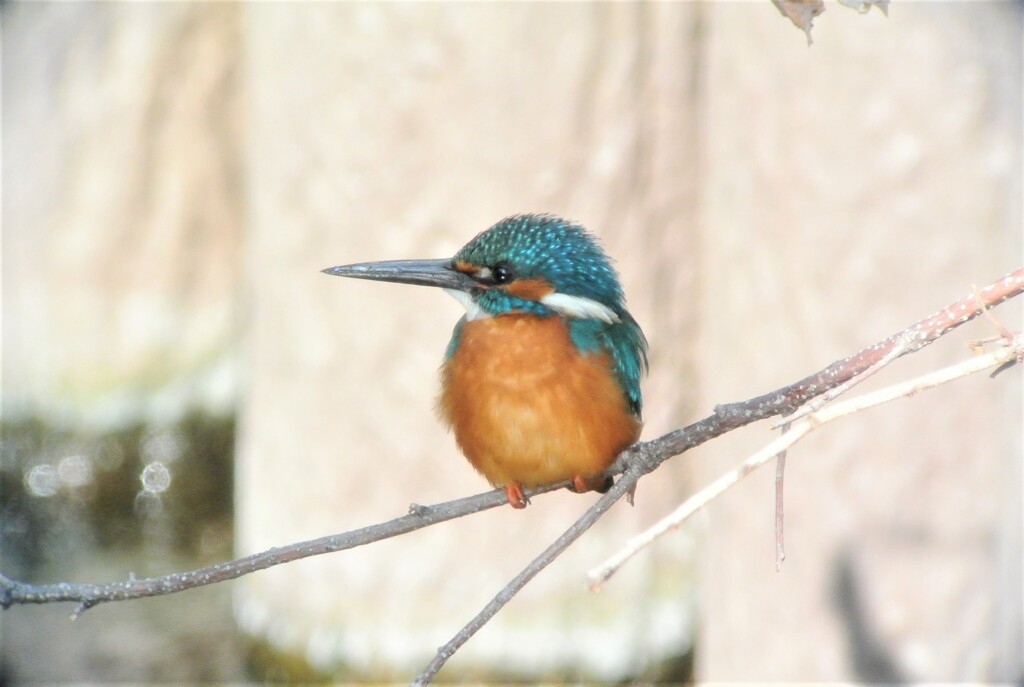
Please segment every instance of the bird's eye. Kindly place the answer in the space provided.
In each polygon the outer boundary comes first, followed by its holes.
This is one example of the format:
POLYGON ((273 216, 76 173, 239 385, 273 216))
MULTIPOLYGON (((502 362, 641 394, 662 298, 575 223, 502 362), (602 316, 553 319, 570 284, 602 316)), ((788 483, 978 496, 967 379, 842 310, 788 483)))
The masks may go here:
POLYGON ((515 277, 515 273, 511 266, 505 262, 500 262, 491 267, 491 277, 495 284, 503 284, 512 281, 515 277))

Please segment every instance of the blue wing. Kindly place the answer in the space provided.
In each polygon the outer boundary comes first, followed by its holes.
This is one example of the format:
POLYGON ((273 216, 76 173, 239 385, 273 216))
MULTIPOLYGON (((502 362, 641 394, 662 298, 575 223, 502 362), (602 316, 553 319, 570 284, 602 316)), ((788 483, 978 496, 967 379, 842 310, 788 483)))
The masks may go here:
POLYGON ((647 350, 648 346, 647 341, 639 325, 629 313, 623 310, 619 314, 621 322, 612 324, 592 319, 575 319, 569 321, 570 335, 574 343, 581 351, 588 352, 600 351, 608 354, 612 358, 613 372, 624 394, 632 412, 639 418, 642 410, 642 396, 640 388, 640 379, 648 370, 647 350))

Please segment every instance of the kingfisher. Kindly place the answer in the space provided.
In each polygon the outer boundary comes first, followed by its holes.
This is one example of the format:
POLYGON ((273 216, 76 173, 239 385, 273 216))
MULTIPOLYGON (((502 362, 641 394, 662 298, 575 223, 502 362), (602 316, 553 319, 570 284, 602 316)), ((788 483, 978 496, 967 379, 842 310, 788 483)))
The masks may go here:
POLYGON ((550 214, 521 214, 507 217, 476 236, 451 258, 379 261, 337 266, 322 270, 327 274, 362 279, 439 287, 461 304, 466 312, 456 324, 440 370, 441 391, 437 410, 471 465, 494 486, 503 489, 512 508, 526 507, 524 489, 569 480, 574 491, 607 490, 611 483, 602 476, 620 452, 637 441, 642 427, 640 378, 647 372, 647 341, 639 325, 625 308, 624 294, 617 273, 595 237, 581 225, 550 214))

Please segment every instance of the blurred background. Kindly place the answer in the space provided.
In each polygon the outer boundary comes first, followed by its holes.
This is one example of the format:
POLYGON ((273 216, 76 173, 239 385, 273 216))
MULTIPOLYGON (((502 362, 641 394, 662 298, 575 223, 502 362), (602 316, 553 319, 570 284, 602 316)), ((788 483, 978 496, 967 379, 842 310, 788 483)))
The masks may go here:
MULTIPOLYGON (((895 3, 888 19, 832 5, 816 22, 813 47, 768 1, 743 3, 440 4, 10 3, 2 4, 2 432, 0 436, 0 571, 27 582, 103 582, 172 572, 401 516, 411 502, 434 503, 485 489, 435 418, 436 372, 460 306, 434 290, 329 279, 318 270, 347 261, 449 256, 474 234, 513 212, 554 212, 597 232, 620 268, 630 306, 651 343, 651 374, 645 383, 646 439, 705 416, 716 403, 742 400, 793 381, 886 336, 1020 266, 1022 259, 1022 2, 895 3)), ((991 380, 982 374, 822 429, 789 453, 786 490, 786 563, 775 573, 772 470, 753 476, 635 560, 596 595, 583 587, 584 571, 773 436, 759 424, 675 459, 640 483, 635 508, 619 505, 458 653, 441 675, 449 680, 685 681, 1020 681, 1023 675, 1021 376, 1015 369, 991 380)), ((522 513, 503 508, 349 552, 307 560, 175 596, 99 606, 69 623, 70 605, 13 608, 0 614, 0 682, 404 680, 597 497, 562 493, 538 499, 522 513)), ((964 342, 995 333, 981 318, 929 349, 889 367, 867 389, 965 358, 964 342)), ((1022 326, 1018 300, 995 311, 1010 328, 1022 326)))

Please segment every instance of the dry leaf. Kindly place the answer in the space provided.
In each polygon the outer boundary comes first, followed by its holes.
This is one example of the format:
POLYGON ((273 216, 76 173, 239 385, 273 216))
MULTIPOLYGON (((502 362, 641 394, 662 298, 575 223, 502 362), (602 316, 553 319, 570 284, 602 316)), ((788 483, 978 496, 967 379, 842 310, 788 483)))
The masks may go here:
MULTIPOLYGON (((812 42, 811 33, 813 18, 824 11, 823 0, 771 0, 783 15, 790 19, 795 26, 805 32, 809 46, 812 42)), ((879 2, 886 2, 889 0, 875 0, 879 2)), ((860 0, 856 0, 857 5, 861 4, 860 0)), ((845 0, 853 3, 855 0, 845 0)))

